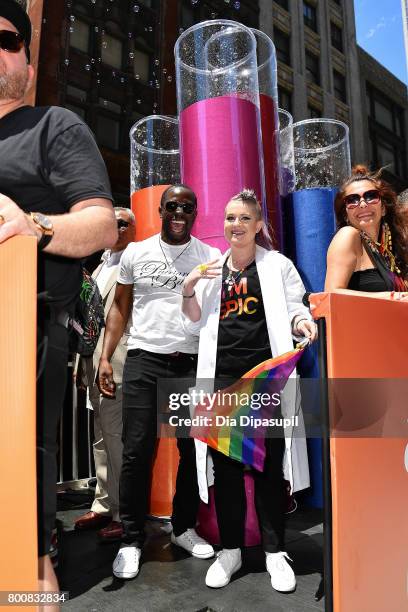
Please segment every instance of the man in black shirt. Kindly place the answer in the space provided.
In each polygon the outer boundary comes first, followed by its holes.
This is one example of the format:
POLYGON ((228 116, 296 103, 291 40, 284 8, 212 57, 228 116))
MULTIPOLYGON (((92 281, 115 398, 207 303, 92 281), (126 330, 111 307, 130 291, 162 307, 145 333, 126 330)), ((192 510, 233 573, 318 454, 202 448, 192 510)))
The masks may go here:
POLYGON ((16 235, 36 235, 38 243, 38 348, 48 345, 47 354, 38 353, 46 362, 37 382, 37 452, 39 537, 38 542, 40 589, 58 591, 58 585, 48 556, 51 534, 55 518, 56 450, 57 424, 64 397, 67 367, 67 321, 79 292, 81 277, 80 259, 96 251, 113 245, 117 238, 117 228, 112 206, 109 181, 103 161, 89 129, 76 115, 67 110, 55 107, 33 108, 24 104, 24 96, 34 77, 34 71, 29 62, 29 46, 31 38, 31 24, 26 13, 15 0, 0 0, 0 244, 16 235))

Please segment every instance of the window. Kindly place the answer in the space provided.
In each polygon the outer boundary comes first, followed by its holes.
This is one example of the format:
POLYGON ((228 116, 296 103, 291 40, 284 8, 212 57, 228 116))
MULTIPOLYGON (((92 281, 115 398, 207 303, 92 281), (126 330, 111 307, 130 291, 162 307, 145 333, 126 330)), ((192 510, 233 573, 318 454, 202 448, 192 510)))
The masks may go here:
POLYGON ((134 72, 135 78, 140 80, 145 83, 149 81, 150 67, 150 57, 147 53, 137 49, 135 49, 134 54, 134 72))
POLYGON ((87 91, 70 84, 68 84, 66 90, 66 95, 76 99, 82 102, 86 102, 87 100, 87 91))
POLYGON ((395 153, 394 147, 390 143, 378 141, 377 144, 377 164, 382 167, 386 167, 386 169, 394 174, 398 174, 398 164, 395 153))
POLYGON ((395 131, 398 136, 401 137, 403 136, 404 129, 403 128, 403 115, 402 111, 398 111, 395 118, 396 120, 396 127, 395 131))
POLYGON ((371 84, 367 83, 366 90, 366 96, 369 116, 370 142, 371 147, 370 151, 372 163, 376 166, 385 166, 390 173, 402 178, 405 182, 408 178, 406 168, 407 151, 406 150, 406 143, 403 137, 404 132, 403 109, 382 91, 376 89, 371 84))
POLYGON ((320 85, 320 74, 319 57, 313 54, 306 50, 305 56, 306 62, 306 79, 308 83, 312 83, 320 85))
POLYGON ((402 138, 404 133, 403 109, 399 105, 395 103, 383 93, 368 85, 366 89, 366 97, 369 115, 379 124, 395 134, 398 137, 402 138))
POLYGON ((120 124, 119 120, 114 119, 104 115, 99 115, 97 118, 96 135, 98 144, 113 149, 118 150, 120 142, 120 124))
POLYGON ((83 21, 77 19, 73 22, 71 22, 70 29, 70 46, 83 52, 88 53, 89 49, 90 29, 89 25, 83 21))
POLYGON ((277 58, 279 61, 288 65, 291 65, 290 42, 290 36, 281 30, 277 28, 274 28, 273 35, 273 41, 275 45, 277 58))
POLYGON ((372 114, 371 100, 371 96, 370 92, 366 89, 366 98, 367 112, 370 117, 372 114))
POLYGON ((181 28, 182 26, 185 30, 195 24, 195 14, 193 6, 189 5, 183 5, 181 9, 181 28))
POLYGON ((286 10, 290 10, 289 9, 288 3, 289 4, 288 0, 274 0, 276 4, 277 4, 286 10))
POLYGON ((279 107, 290 112, 292 112, 292 96, 290 91, 289 93, 289 91, 279 87, 278 90, 278 101, 279 107))
POLYGON ((332 22, 331 23, 331 43, 333 47, 334 47, 341 52, 343 52, 343 34, 342 29, 332 22))
POLYGON ((303 10, 304 24, 317 33, 317 14, 316 7, 306 2, 303 2, 303 10))
POLYGON ((334 69, 333 74, 334 93, 335 97, 345 103, 347 102, 346 85, 346 81, 344 76, 335 70, 334 69))
POLYGON ((375 117, 376 121, 387 128, 391 131, 394 131, 393 126, 393 116, 392 109, 386 106, 375 98, 374 103, 374 109, 375 117))
POLYGON ((123 46, 122 41, 108 34, 104 34, 102 42, 102 48, 101 57, 103 63, 116 68, 121 69, 122 67, 122 50, 123 46))
POLYGON ((312 105, 308 105, 308 112, 309 118, 320 118, 321 116, 321 111, 312 105))
POLYGON ((122 109, 121 108, 120 104, 118 104, 107 99, 100 97, 99 100, 99 105, 106 109, 116 113, 120 114, 122 109))

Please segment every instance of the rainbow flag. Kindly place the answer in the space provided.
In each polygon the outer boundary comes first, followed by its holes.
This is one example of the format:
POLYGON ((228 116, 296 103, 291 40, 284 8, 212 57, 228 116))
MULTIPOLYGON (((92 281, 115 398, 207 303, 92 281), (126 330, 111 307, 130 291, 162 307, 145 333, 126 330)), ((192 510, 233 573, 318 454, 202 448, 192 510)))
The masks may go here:
POLYGON ((307 346, 308 341, 303 341, 293 350, 275 358, 264 361, 246 373, 232 385, 213 394, 213 402, 212 406, 209 398, 197 405, 194 413, 195 421, 199 423, 191 428, 190 436, 204 442, 211 447, 236 460, 249 465, 260 471, 263 470, 265 458, 265 435, 268 424, 260 424, 259 421, 270 422, 279 405, 274 402, 265 406, 253 401, 262 394, 271 398, 278 396, 285 386, 290 375, 307 346))

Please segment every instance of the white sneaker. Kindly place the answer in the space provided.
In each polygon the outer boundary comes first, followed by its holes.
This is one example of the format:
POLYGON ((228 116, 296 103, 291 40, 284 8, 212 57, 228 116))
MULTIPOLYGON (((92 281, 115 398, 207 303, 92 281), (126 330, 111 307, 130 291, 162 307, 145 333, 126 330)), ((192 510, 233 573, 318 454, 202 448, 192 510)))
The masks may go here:
POLYGON ((241 551, 238 547, 237 549, 224 549, 218 553, 216 561, 211 565, 207 572, 205 581, 207 586, 214 588, 220 588, 225 586, 230 582, 232 575, 240 569, 242 565, 241 551))
POLYGON ((136 546, 122 545, 118 552, 113 564, 113 572, 114 576, 124 579, 131 579, 137 576, 139 572, 139 568, 141 553, 141 549, 136 546))
POLYGON ((280 592, 288 592, 293 591, 296 587, 296 578, 292 569, 285 559, 292 561, 286 552, 282 551, 277 553, 270 553, 266 552, 266 567, 271 577, 271 584, 274 589, 280 592))
POLYGON ((213 547, 197 534, 194 528, 188 528, 185 532, 178 536, 176 536, 172 531, 171 538, 172 543, 181 547, 195 557, 202 559, 207 559, 214 556, 214 551, 213 547))

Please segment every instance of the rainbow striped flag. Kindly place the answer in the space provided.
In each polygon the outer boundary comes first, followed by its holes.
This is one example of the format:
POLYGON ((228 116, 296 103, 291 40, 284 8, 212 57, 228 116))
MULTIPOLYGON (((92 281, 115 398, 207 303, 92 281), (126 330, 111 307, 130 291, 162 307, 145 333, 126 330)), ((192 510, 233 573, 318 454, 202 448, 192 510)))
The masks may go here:
POLYGON ((262 362, 246 373, 233 384, 213 394, 213 404, 208 398, 196 406, 194 414, 195 421, 199 423, 191 428, 190 436, 204 442, 211 447, 236 460, 249 465, 260 471, 263 470, 265 458, 265 433, 280 403, 280 393, 285 386, 289 377, 309 342, 304 340, 293 350, 282 355, 262 362), (263 406, 253 400, 261 394, 272 398, 279 394, 279 404, 263 406))

